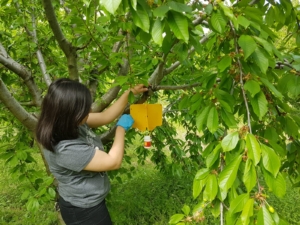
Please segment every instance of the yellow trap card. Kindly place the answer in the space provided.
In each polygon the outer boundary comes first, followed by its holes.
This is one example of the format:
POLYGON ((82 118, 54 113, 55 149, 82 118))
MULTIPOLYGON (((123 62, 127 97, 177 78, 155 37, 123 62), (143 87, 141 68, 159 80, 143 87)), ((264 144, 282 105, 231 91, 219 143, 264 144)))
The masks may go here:
POLYGON ((162 124, 162 105, 160 104, 134 104, 130 106, 130 115, 133 117, 134 121, 133 128, 136 128, 142 131, 148 130, 149 131, 153 130, 156 126, 161 126, 162 124))

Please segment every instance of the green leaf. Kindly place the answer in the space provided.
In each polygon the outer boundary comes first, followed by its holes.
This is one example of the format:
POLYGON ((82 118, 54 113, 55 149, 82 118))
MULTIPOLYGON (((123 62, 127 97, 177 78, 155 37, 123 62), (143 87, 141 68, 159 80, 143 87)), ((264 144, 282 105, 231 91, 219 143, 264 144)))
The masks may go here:
POLYGON ((219 186, 222 190, 227 191, 233 184, 236 179, 237 172, 241 161, 242 160, 242 156, 240 155, 228 165, 226 166, 225 166, 224 170, 220 173, 219 178, 219 186))
POLYGON ((216 43, 216 39, 217 41, 215 33, 213 33, 209 40, 205 43, 206 45, 207 50, 210 51, 212 50, 216 43))
POLYGON ((218 68, 220 71, 221 72, 222 72, 227 68, 231 66, 232 60, 230 56, 227 55, 223 57, 218 64, 218 68))
POLYGON ((56 193, 54 189, 50 187, 48 188, 48 192, 52 199, 53 198, 54 199, 56 195, 56 193))
POLYGON ((187 43, 189 39, 188 24, 187 18, 183 15, 180 13, 174 11, 170 11, 168 14, 168 16, 167 21, 171 29, 174 33, 174 34, 178 39, 182 40, 187 43))
POLYGON ((186 215, 182 214, 177 214, 173 215, 170 219, 169 224, 176 224, 181 221, 184 217, 186 215))
POLYGON ((130 91, 128 98, 128 102, 132 104, 133 104, 135 100, 135 97, 133 93, 131 92, 130 91))
POLYGON ((266 72, 269 66, 269 61, 264 51, 260 48, 256 48, 256 49, 253 54, 253 58, 255 62, 259 67, 263 73, 264 74, 266 74, 266 72))
POLYGON ((293 62, 292 65, 295 70, 299 71, 300 69, 300 63, 298 62, 293 62))
POLYGON ((288 74, 283 75, 281 79, 279 80, 278 87, 281 91, 281 92, 286 93, 290 92, 290 88, 295 85, 295 80, 293 79, 296 77, 292 74, 288 73, 288 74))
POLYGON ((223 108, 227 111, 229 112, 233 112, 233 107, 235 103, 235 101, 232 95, 231 95, 227 92, 220 89, 215 89, 215 93, 214 91, 216 97, 220 103, 223 108))
POLYGON ((206 184, 206 181, 207 177, 202 180, 198 179, 194 179, 193 182, 193 198, 196 199, 199 195, 201 192, 203 188, 206 184))
POLYGON ((254 40, 251 36, 247 35, 241 35, 238 41, 239 46, 243 49, 244 53, 244 58, 245 60, 256 50, 257 46, 256 42, 254 40))
POLYGON ((237 127, 237 123, 233 114, 229 112, 228 112, 225 110, 221 109, 221 115, 222 119, 226 125, 230 128, 235 128, 237 127))
POLYGON ((258 82, 254 80, 248 80, 244 85, 244 89, 250 92, 251 96, 253 97, 258 93, 261 91, 260 86, 258 82))
POLYGON ((215 174, 210 174, 207 179, 206 184, 205 190, 204 190, 203 194, 203 198, 206 199, 211 202, 212 201, 214 200, 218 192, 218 186, 217 179, 215 174))
POLYGON ((163 32, 164 26, 160 20, 161 19, 157 19, 154 24, 152 28, 151 34, 154 42, 160 46, 162 45, 163 39, 163 32))
POLYGON ((216 142, 212 142, 208 144, 209 145, 205 147, 201 154, 202 154, 202 155, 205 159, 212 151, 215 147, 216 146, 216 142))
POLYGON ((25 161, 27 158, 27 153, 24 151, 17 151, 16 155, 19 160, 25 161))
POLYGON ((272 25, 273 27, 274 23, 275 18, 274 20, 275 14, 273 8, 274 7, 270 7, 266 15, 265 20, 267 25, 271 27, 272 25))
POLYGON ((28 211, 33 211, 31 212, 37 211, 40 205, 38 199, 34 198, 30 198, 28 202, 26 203, 26 207, 28 211))
POLYGON ((188 13, 192 12, 192 8, 189 5, 180 3, 179 2, 171 1, 167 3, 170 9, 172 9, 174 11, 181 13, 188 13))
POLYGON ((245 185, 248 193, 252 191, 253 187, 256 185, 257 177, 256 171, 253 162, 249 157, 246 162, 243 178, 242 178, 245 185))
POLYGON ((247 6, 247 7, 243 9, 243 12, 247 18, 249 18, 253 21, 257 22, 258 23, 262 23, 262 19, 263 13, 261 10, 261 9, 254 7, 247 6))
POLYGON ((273 57, 273 50, 274 46, 269 42, 266 40, 256 36, 254 36, 254 39, 260 44, 261 44, 271 57, 272 55, 273 57))
POLYGON ((264 134, 264 138, 268 140, 268 141, 272 141, 277 142, 279 139, 279 135, 277 133, 275 128, 273 127, 267 126, 269 127, 266 127, 264 134))
POLYGON ((245 28, 246 28, 250 25, 250 21, 243 16, 239 15, 241 16, 238 16, 237 20, 239 24, 243 26, 245 28))
POLYGON ((207 124, 208 130, 212 133, 216 132, 218 128, 219 124, 218 113, 216 107, 212 107, 209 112, 208 115, 207 120, 207 124))
POLYGON ((204 9, 208 16, 209 15, 212 13, 213 9, 213 5, 210 3, 208 4, 207 5, 204 9))
POLYGON ((224 215, 226 215, 226 224, 230 225, 232 224, 236 225, 239 221, 237 221, 238 219, 239 214, 233 214, 229 212, 228 212, 224 215))
POLYGON ((270 140, 268 141, 270 146, 274 149, 277 154, 279 154, 280 157, 285 157, 287 153, 287 150, 280 145, 275 142, 277 141, 270 140))
POLYGON ((285 130, 288 135, 295 137, 297 137, 299 132, 298 131, 299 129, 297 125, 293 119, 291 117, 287 116, 286 118, 285 116, 285 122, 286 122, 285 126, 285 130))
POLYGON ((230 203, 230 213, 236 213, 242 211, 245 205, 249 198, 249 194, 247 193, 243 194, 242 194, 233 199, 230 203))
POLYGON ((218 195, 217 193, 218 199, 220 199, 222 201, 224 201, 227 197, 227 190, 225 190, 219 189, 218 195))
POLYGON ((224 17, 222 13, 218 10, 215 13, 215 10, 212 14, 210 22, 213 29, 217 32, 222 34, 223 33, 224 33, 226 28, 227 22, 226 18, 224 17))
MULTIPOLYGON (((149 33, 150 23, 148 13, 144 10, 142 6, 138 5, 137 6, 136 12, 135 10, 131 10, 132 15, 134 24, 138 27, 140 27, 144 32, 149 33)), ((112 0, 111 2, 113 2, 112 0)))
POLYGON ((261 150, 260 146, 255 137, 253 134, 248 133, 246 137, 246 144, 248 152, 248 156, 253 162, 255 166, 259 163, 261 156, 261 150))
POLYGON ((282 100, 283 96, 273 85, 273 84, 270 83, 266 78, 260 77, 261 82, 267 87, 268 87, 268 88, 271 92, 271 93, 277 97, 281 100, 282 100))
POLYGON ((210 172, 209 168, 203 168, 199 170, 198 170, 195 176, 195 179, 201 180, 206 178, 210 172))
POLYGON ((203 128, 203 125, 206 123, 208 115, 209 112, 211 107, 209 106, 208 106, 204 108, 201 113, 197 116, 196 121, 196 125, 199 132, 201 132, 203 128))
POLYGON ((231 9, 222 2, 219 2, 219 5, 223 12, 225 16, 227 16, 231 21, 234 26, 235 29, 238 30, 239 24, 237 19, 233 13, 231 9))
POLYGON ((153 11, 153 15, 157 17, 164 17, 170 9, 169 6, 165 5, 162 5, 160 6, 154 10, 153 11))
POLYGON ((121 4, 122 0, 113 0, 115 1, 107 0, 101 0, 100 3, 104 6, 106 10, 112 14, 114 14, 120 5, 120 2, 121 4))
POLYGON ((30 196, 31 191, 27 189, 26 189, 22 192, 21 199, 21 200, 25 200, 29 198, 28 197, 30 196))
POLYGON ((264 204, 260 209, 258 213, 257 220, 257 224, 262 225, 275 225, 275 224, 268 210, 264 204))
POLYGON ((276 178, 274 183, 273 192, 276 196, 280 198, 284 197, 284 196, 286 193, 286 182, 284 176, 279 172, 276 178))
POLYGON ((254 216, 253 215, 253 212, 254 200, 255 199, 252 198, 248 199, 245 205, 241 214, 241 220, 243 225, 248 225, 250 221, 250 217, 254 216))
POLYGON ((187 215, 190 213, 190 207, 188 205, 184 205, 182 209, 182 210, 186 216, 187 215))
POLYGON ((280 198, 284 196, 286 192, 286 183, 285 179, 281 173, 280 172, 278 173, 276 178, 274 178, 272 174, 268 172, 265 168, 262 167, 264 178, 266 183, 269 188, 269 191, 271 191, 275 194, 274 195, 280 198))
POLYGON ((189 105, 190 97, 188 95, 184 95, 184 97, 183 95, 180 101, 178 106, 179 110, 181 110, 188 107, 189 106, 191 105, 189 105))
POLYGON ((220 156, 220 150, 221 146, 219 143, 214 149, 207 157, 205 161, 206 162, 206 166, 209 168, 213 165, 220 156))
POLYGON ((236 146, 239 140, 239 133, 236 131, 232 133, 226 135, 224 139, 222 140, 221 144, 224 152, 230 151, 234 149, 236 146))
POLYGON ((137 0, 130 0, 132 8, 135 10, 136 10, 137 4, 137 0))
POLYGON ((265 96, 263 92, 259 92, 254 98, 251 98, 251 104, 254 112, 259 118, 259 120, 261 120, 263 116, 267 113, 268 109, 268 103, 265 96))
POLYGON ((274 177, 276 177, 279 171, 281 164, 281 162, 278 155, 274 152, 274 150, 267 146, 263 144, 261 144, 261 145, 262 154, 263 164, 266 170, 270 172, 274 177))
POLYGON ((228 18, 232 20, 233 19, 235 19, 235 17, 231 9, 227 6, 225 6, 223 2, 219 2, 219 5, 221 9, 222 9, 224 13, 228 18))
POLYGON ((213 203, 212 203, 214 207, 211 208, 210 211, 215 218, 216 218, 220 215, 221 203, 217 198, 213 203))

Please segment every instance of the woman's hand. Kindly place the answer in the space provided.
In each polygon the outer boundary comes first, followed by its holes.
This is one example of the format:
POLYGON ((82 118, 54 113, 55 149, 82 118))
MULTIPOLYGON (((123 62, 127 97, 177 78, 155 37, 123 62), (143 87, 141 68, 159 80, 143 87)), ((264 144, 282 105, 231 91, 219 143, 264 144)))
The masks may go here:
POLYGON ((146 87, 142 84, 139 84, 129 90, 131 91, 134 95, 135 95, 148 91, 148 88, 146 87))
POLYGON ((131 115, 127 114, 123 114, 118 121, 116 125, 119 126, 123 127, 126 130, 124 131, 128 131, 128 129, 130 129, 134 122, 134 121, 131 115))

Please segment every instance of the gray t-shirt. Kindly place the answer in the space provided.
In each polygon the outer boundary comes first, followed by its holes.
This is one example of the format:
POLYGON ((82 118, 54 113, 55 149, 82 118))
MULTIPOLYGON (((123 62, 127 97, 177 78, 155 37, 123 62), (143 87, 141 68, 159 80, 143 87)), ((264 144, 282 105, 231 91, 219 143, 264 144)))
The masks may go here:
POLYGON ((86 208, 92 207, 103 201, 107 195, 110 189, 110 183, 106 172, 95 172, 82 170, 86 167, 93 157, 95 153, 95 146, 102 150, 104 149, 100 138, 95 135, 86 124, 79 126, 79 136, 77 139, 60 141, 54 148, 54 153, 45 149, 44 152, 45 158, 49 165, 50 170, 58 182, 58 191, 61 197, 66 201, 77 207, 86 208))

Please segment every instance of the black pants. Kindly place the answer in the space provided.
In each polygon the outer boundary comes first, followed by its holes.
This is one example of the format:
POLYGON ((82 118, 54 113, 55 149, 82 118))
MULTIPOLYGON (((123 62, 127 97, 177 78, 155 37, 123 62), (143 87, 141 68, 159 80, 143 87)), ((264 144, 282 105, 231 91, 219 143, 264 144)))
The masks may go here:
POLYGON ((62 217, 66 225, 112 225, 112 222, 104 200, 99 204, 93 207, 89 208, 84 208, 76 207, 67 202, 62 198, 60 196, 59 203, 60 209, 62 217))

